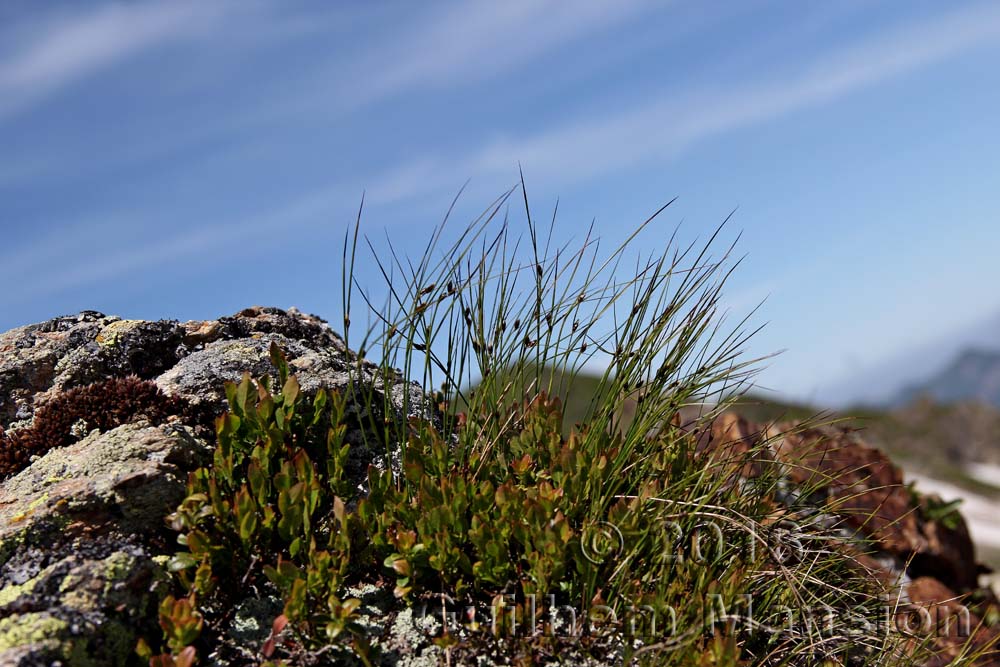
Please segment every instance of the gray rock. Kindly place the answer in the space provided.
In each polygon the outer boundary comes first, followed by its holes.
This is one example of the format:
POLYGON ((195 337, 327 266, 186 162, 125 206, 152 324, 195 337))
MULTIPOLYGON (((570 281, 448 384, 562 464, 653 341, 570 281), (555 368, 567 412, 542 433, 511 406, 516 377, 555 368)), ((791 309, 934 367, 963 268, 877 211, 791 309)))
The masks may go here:
POLYGON ((302 342, 290 339, 280 334, 266 334, 256 338, 227 339, 212 342, 185 357, 154 381, 167 394, 180 396, 195 404, 206 405, 217 412, 225 409, 225 395, 222 384, 227 381, 238 382, 245 371, 255 378, 264 375, 273 375, 275 371, 270 361, 269 350, 272 342, 277 343, 291 360, 300 357, 310 349, 302 342))
POLYGON ((60 362, 79 349, 88 346, 92 348, 91 355, 96 355, 97 349, 96 338, 104 327, 117 320, 92 311, 85 311, 76 316, 59 317, 42 323, 22 327, 0 334, 0 423, 7 424, 15 420, 30 418, 34 408, 34 400, 58 384, 64 384, 62 377, 67 361, 60 369, 60 362))
MULTIPOLYGON (((79 441, 36 457, 27 468, 0 483, 0 665, 115 665, 133 661, 137 636, 157 637, 156 604, 165 576, 161 564, 176 548, 164 519, 183 498, 187 473, 211 458, 210 431, 176 421, 158 426, 133 422, 103 433, 78 429, 79 441)), ((306 395, 323 387, 347 393, 353 427, 346 436, 352 447, 348 471, 360 486, 369 463, 385 465, 384 456, 394 448, 371 434, 369 425, 425 412, 428 406, 418 385, 402 381, 396 373, 386 382, 373 364, 359 360, 324 321, 297 311, 255 307, 217 320, 189 322, 124 320, 90 311, 0 333, 0 426, 7 430, 30 425, 37 408, 67 389, 130 374, 153 380, 166 393, 180 396, 209 416, 226 408, 223 381, 238 381, 246 370, 253 375, 274 374, 268 351, 273 341, 282 348, 306 395)), ((268 628, 256 619, 250 602, 234 622, 231 634, 259 641, 268 628)))
POLYGON ((137 629, 148 626, 156 607, 155 584, 165 578, 155 559, 165 545, 149 538, 159 533, 166 513, 182 499, 187 472, 208 458, 212 449, 184 427, 130 424, 102 434, 96 433, 69 447, 52 450, 0 486, 0 618, 0 664, 37 664, 58 659, 71 664, 125 664, 134 648, 137 629))

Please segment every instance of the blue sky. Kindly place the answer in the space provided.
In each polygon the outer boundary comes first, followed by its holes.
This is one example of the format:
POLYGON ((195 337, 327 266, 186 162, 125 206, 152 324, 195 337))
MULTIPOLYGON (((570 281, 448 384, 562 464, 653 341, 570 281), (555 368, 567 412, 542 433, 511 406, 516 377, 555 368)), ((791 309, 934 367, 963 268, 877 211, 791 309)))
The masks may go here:
MULTIPOLYGON (((299 307, 334 320, 339 312, 340 243, 366 191, 365 231, 415 255, 459 188, 468 180, 456 217, 470 217, 516 181, 520 162, 535 209, 549 211, 559 198, 559 238, 579 237, 590 221, 610 246, 664 202, 679 197, 641 243, 654 248, 681 222, 682 238, 704 237, 735 208, 726 240, 743 232, 737 251, 747 255, 728 288, 727 306, 739 314, 767 298, 756 321, 768 323, 750 353, 788 349, 760 376, 763 385, 793 396, 814 398, 899 356, 951 338, 1000 312, 1000 223, 1000 5, 992 2, 613 2, 351 3, 230 1, 202 2, 41 3, 8 1, 0 5, 0 281, 0 330, 87 308, 134 318, 209 318, 255 304, 299 307)), ((380 281, 371 262, 361 262, 359 280, 380 281)))

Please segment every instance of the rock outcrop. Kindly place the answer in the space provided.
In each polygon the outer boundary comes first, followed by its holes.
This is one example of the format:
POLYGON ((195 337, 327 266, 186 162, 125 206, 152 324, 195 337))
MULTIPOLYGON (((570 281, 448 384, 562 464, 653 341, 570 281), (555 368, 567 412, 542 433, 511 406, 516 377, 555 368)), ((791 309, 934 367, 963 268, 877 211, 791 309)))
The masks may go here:
POLYGON ((292 309, 252 308, 219 320, 191 322, 124 320, 90 311, 0 333, 0 426, 8 437, 29 430, 49 406, 59 406, 61 415, 83 388, 117 378, 149 380, 176 403, 176 414, 149 419, 140 409, 122 424, 102 431, 98 414, 62 429, 57 448, 36 451, 22 470, 0 476, 0 665, 112 665, 133 662, 137 635, 158 633, 155 623, 159 581, 165 580, 164 557, 177 549, 163 519, 183 498, 187 474, 211 457, 209 421, 225 408, 224 381, 238 381, 245 371, 259 375, 273 372, 268 352, 272 341, 282 349, 306 393, 322 387, 346 391, 352 370, 355 391, 364 391, 368 400, 349 404, 358 427, 346 437, 353 444, 349 471, 360 485, 368 465, 384 457, 385 449, 366 450, 361 425, 418 412, 424 404, 419 386, 396 379, 384 382, 376 367, 359 360, 325 322, 292 309), (368 406, 389 406, 395 415, 367 414, 368 406))
MULTIPOLYGON (((997 642, 998 631, 979 627, 984 616, 1000 614, 1000 604, 992 590, 978 586, 979 575, 990 571, 976 560, 974 547, 964 520, 956 509, 940 514, 934 510, 942 507, 941 498, 922 496, 905 484, 901 471, 881 451, 867 445, 856 430, 828 425, 807 427, 792 423, 755 424, 732 412, 724 412, 700 438, 701 450, 719 456, 743 455, 755 445, 765 442, 773 462, 781 467, 791 493, 808 494, 811 505, 829 514, 828 525, 842 532, 846 544, 857 542, 864 552, 857 561, 887 584, 897 597, 886 602, 898 606, 897 621, 934 627, 911 628, 916 633, 932 637, 941 661, 930 664, 948 664, 947 656, 955 656, 971 634, 977 647, 997 642), (967 633, 960 632, 959 619, 967 624, 967 633)), ((977 664, 1000 665, 1000 655, 994 653, 977 664)), ((744 476, 754 476, 760 470, 744 469, 744 476)))

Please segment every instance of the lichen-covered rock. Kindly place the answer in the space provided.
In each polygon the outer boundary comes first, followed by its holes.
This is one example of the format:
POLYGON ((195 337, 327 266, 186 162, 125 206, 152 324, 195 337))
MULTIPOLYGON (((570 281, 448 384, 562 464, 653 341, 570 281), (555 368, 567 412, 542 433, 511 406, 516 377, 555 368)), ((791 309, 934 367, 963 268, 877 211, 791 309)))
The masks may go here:
MULTIPOLYGON (((274 374, 269 352, 272 341, 282 348, 305 394, 324 388, 353 393, 347 405, 354 425, 345 438, 353 445, 347 471, 360 485, 368 465, 385 456, 386 446, 364 429, 425 411, 426 402, 418 385, 401 380, 396 373, 386 382, 376 366, 357 358, 323 320, 294 310, 254 307, 217 320, 190 322, 125 320, 90 311, 0 333, 0 430, 11 433, 44 420, 45 405, 55 405, 74 388, 132 376, 150 380, 185 409, 154 424, 139 419, 104 432, 88 430, 103 420, 83 418, 73 425, 71 443, 35 457, 25 469, 0 482, 0 665, 112 665, 133 662, 137 636, 157 636, 156 607, 164 557, 174 552, 176 535, 167 529, 165 518, 183 498, 188 473, 211 458, 213 432, 204 423, 226 408, 223 382, 239 380, 243 373, 274 374)), ((256 641, 265 636, 269 627, 248 608, 234 617, 231 635, 256 641)))
MULTIPOLYGON (((358 364, 356 357, 327 323, 315 316, 304 314, 293 308, 286 311, 277 308, 255 307, 215 320, 189 322, 128 320, 89 311, 19 328, 0 334, 0 429, 31 419, 36 408, 61 391, 106 379, 135 375, 144 379, 155 379, 161 387, 215 407, 221 406, 222 380, 238 380, 243 371, 255 373, 272 372, 267 353, 271 340, 285 348, 306 392, 322 386, 345 386, 347 364, 358 364)), ((401 408, 403 394, 420 397, 419 387, 395 378, 388 386, 394 401, 401 408)), ((377 368, 364 361, 360 367, 369 381, 375 381, 377 368)))
POLYGON ((164 512, 182 500, 187 473, 206 459, 212 450, 183 427, 130 424, 105 433, 95 433, 73 445, 51 451, 0 486, 0 618, 0 664, 46 664, 57 659, 72 664, 125 664, 133 649, 137 629, 148 626, 157 599, 154 585, 163 573, 154 558, 165 550, 164 512))
POLYGON ((156 425, 181 415, 190 421, 189 406, 181 399, 164 395, 152 382, 130 376, 123 378, 115 378, 71 389, 55 396, 37 410, 30 425, 7 432, 0 432, 0 480, 22 470, 32 459, 54 448, 73 444, 94 429, 107 430, 144 418, 156 425))
POLYGON ((155 377, 176 363, 178 346, 183 342, 184 328, 176 322, 127 321, 90 311, 75 316, 55 318, 47 322, 19 328, 0 335, 0 421, 4 426, 15 419, 29 419, 35 408, 56 393, 104 379, 134 375, 147 379, 155 377))
MULTIPOLYGON (((76 351, 91 345, 96 354, 96 337, 103 328, 115 320, 93 311, 86 311, 74 316, 60 317, 41 323, 22 327, 0 334, 0 423, 6 425, 13 421, 30 418, 34 408, 34 399, 60 383, 63 369, 56 370, 61 362, 76 351)), ((73 365, 63 362, 64 367, 73 365)))

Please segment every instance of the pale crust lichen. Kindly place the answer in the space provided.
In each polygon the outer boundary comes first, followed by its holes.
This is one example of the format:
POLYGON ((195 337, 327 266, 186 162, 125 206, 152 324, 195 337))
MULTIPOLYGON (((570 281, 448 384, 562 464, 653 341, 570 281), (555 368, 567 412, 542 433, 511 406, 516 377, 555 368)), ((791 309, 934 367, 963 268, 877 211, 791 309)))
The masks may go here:
POLYGON ((122 336, 138 326, 145 324, 144 320, 118 320, 104 327, 97 335, 95 341, 101 346, 105 348, 111 348, 116 347, 122 336))
POLYGON ((0 607, 3 607, 17 600, 23 596, 30 595, 38 584, 45 578, 46 572, 44 571, 20 585, 12 584, 6 586, 0 589, 0 607))
MULTIPOLYGON (((0 652, 20 647, 45 645, 47 648, 56 649, 62 648, 70 650, 65 653, 66 657, 73 652, 71 646, 63 645, 63 639, 68 633, 69 628, 67 622, 54 617, 46 613, 35 612, 22 614, 14 614, 0 620, 0 652)), ((64 654, 61 649, 57 653, 64 654)))

